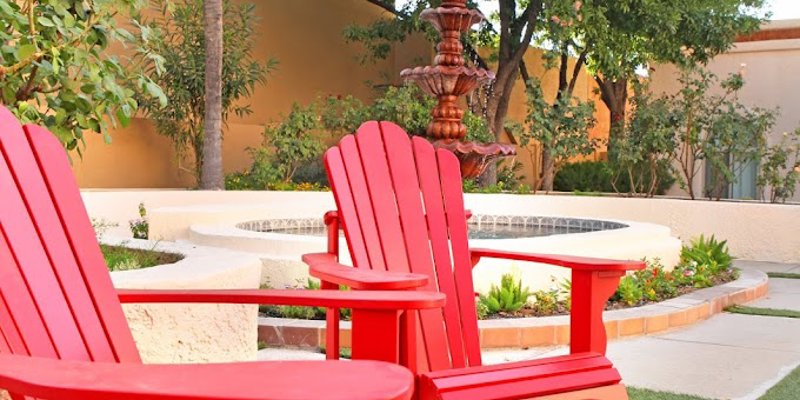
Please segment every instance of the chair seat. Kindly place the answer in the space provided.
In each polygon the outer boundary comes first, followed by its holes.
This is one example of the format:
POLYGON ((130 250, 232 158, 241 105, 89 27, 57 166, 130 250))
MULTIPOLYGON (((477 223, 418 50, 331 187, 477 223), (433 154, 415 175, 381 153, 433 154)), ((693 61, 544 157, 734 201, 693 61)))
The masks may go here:
POLYGON ((445 400, 468 399, 474 400, 485 399, 520 399, 581 390, 617 384, 621 379, 619 373, 605 356, 595 353, 578 353, 565 356, 485 366, 472 367, 439 371, 422 375, 420 379, 421 398, 433 398, 445 400))
POLYGON ((407 369, 389 363, 370 361, 339 362, 335 361, 281 361, 216 364, 152 365, 80 362, 9 355, 0 355, 0 386, 13 393, 20 392, 36 398, 48 398, 64 400, 96 400, 112 398, 144 400, 219 399, 234 400, 355 399, 411 399, 414 387, 414 377, 407 369))

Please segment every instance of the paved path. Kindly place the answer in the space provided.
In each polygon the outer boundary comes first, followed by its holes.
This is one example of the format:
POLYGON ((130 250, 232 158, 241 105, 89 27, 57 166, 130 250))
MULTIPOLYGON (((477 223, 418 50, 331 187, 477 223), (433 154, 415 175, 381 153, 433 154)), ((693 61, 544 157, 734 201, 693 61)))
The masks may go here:
MULTIPOLYGON (((614 341, 609 344, 608 356, 619 369, 627 385, 649 389, 692 394, 712 399, 756 399, 800 364, 800 319, 765 317, 723 313, 688 328, 671 331, 658 335, 614 341)), ((750 304, 754 306, 800 310, 800 280, 771 279, 769 296, 750 304)), ((567 353, 565 347, 510 351, 494 351, 484 352, 485 363, 495 363, 543 357, 567 353)), ((742 268, 755 268, 768 272, 800 272, 800 264, 781 264, 741 261, 736 264, 742 268)), ((271 350, 261 354, 265 358, 292 357, 324 358, 320 355, 271 350)))

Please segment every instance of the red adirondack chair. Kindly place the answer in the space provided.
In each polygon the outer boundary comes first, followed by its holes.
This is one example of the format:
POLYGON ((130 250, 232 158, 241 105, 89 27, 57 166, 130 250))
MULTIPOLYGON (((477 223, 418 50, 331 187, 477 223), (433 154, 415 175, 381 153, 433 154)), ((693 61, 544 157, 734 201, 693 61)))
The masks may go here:
POLYGON ((255 400, 274 399, 409 399, 413 393, 413 374, 398 365, 401 341, 414 339, 413 324, 407 336, 400 330, 403 310, 442 306, 445 296, 435 293, 402 294, 395 292, 371 292, 242 290, 198 291, 115 291, 62 146, 53 135, 38 126, 21 126, 10 112, 0 106, 0 388, 8 390, 13 400, 40 398, 53 400, 148 399, 190 400, 199 399, 255 400), (355 357, 389 361, 320 362, 276 362, 193 365, 143 365, 123 313, 120 302, 276 304, 306 306, 353 307, 355 357))
MULTIPOLYGON (((429 142, 419 137, 410 138, 400 127, 388 122, 368 122, 325 153, 325 163, 338 211, 326 213, 329 244, 327 253, 304 255, 311 274, 321 279, 327 287, 346 285, 359 289, 411 289, 435 290, 447 294, 448 302, 443 310, 423 310, 419 312, 421 352, 406 356, 407 365, 419 375, 419 394, 422 399, 519 399, 558 394, 558 399, 627 399, 618 373, 605 356, 606 338, 602 317, 605 302, 614 292, 624 271, 644 268, 641 262, 594 259, 580 257, 498 251, 487 249, 469 249, 459 162, 453 154, 445 150, 435 150, 429 142), (543 263, 571 268, 572 275, 571 352, 568 356, 482 367, 471 270, 482 256, 543 263), (355 269, 338 263, 338 232, 340 224, 344 231, 355 269)), ((327 336, 328 358, 337 358, 338 335, 327 336)), ((338 332, 337 313, 329 313, 327 332, 338 332)))

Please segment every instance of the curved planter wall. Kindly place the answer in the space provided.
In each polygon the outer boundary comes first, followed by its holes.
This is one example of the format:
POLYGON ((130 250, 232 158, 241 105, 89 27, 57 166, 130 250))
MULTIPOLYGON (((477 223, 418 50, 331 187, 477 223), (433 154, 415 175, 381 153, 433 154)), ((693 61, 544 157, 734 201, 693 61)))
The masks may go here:
MULTIPOLYGON (((125 304, 123 308, 142 357, 145 363, 176 363, 221 362, 255 360, 257 349, 257 305, 177 304, 149 304, 145 305, 125 304)), ((261 264, 259 259, 253 255, 215 248, 209 248, 177 243, 134 240, 106 239, 103 243, 140 249, 182 254, 185 258, 176 263, 135 270, 111 272, 112 280, 116 288, 135 289, 255 289, 259 287, 261 264)))
MULTIPOLYGON (((659 333, 669 329, 685 326, 707 319, 731 305, 744 304, 766 295, 768 290, 768 279, 764 273, 756 270, 743 270, 739 280, 719 286, 700 290, 659 303, 632 308, 604 312, 605 327, 609 340, 659 333)), ((481 348, 485 349, 522 348, 541 346, 566 345, 570 341, 569 316, 554 316, 549 317, 479 320, 481 348)), ((271 346, 322 347, 325 342, 325 321, 274 318, 259 318, 259 339, 271 346)), ((341 323, 342 346, 350 346, 350 323, 345 321, 341 323)))

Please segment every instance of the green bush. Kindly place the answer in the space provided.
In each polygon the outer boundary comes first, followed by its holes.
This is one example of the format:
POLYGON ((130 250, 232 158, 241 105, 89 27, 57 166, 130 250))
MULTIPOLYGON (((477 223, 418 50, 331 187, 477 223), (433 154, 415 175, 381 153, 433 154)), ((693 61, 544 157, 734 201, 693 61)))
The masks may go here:
POLYGON ((607 193, 613 191, 611 184, 613 173, 606 161, 585 161, 564 165, 556 175, 554 181, 554 190, 568 192, 578 191, 583 192, 603 192, 607 193))
MULTIPOLYGON (((649 169, 638 165, 631 167, 632 175, 618 173, 615 165, 606 161, 585 161, 564 165, 554 178, 554 191, 577 192, 628 193, 632 192, 630 180, 633 179, 638 187, 649 187, 652 180, 652 174, 649 169), (619 176, 615 181, 614 176, 619 176)), ((655 193, 662 195, 675 183, 676 179, 670 166, 665 164, 657 164, 656 174, 658 180, 655 193)))
POLYGON ((481 295, 479 302, 484 305, 489 315, 501 313, 513 313, 519 311, 522 307, 526 305, 531 294, 527 286, 523 288, 521 279, 517 279, 511 274, 504 274, 501 278, 501 286, 492 285, 488 295, 481 295))

